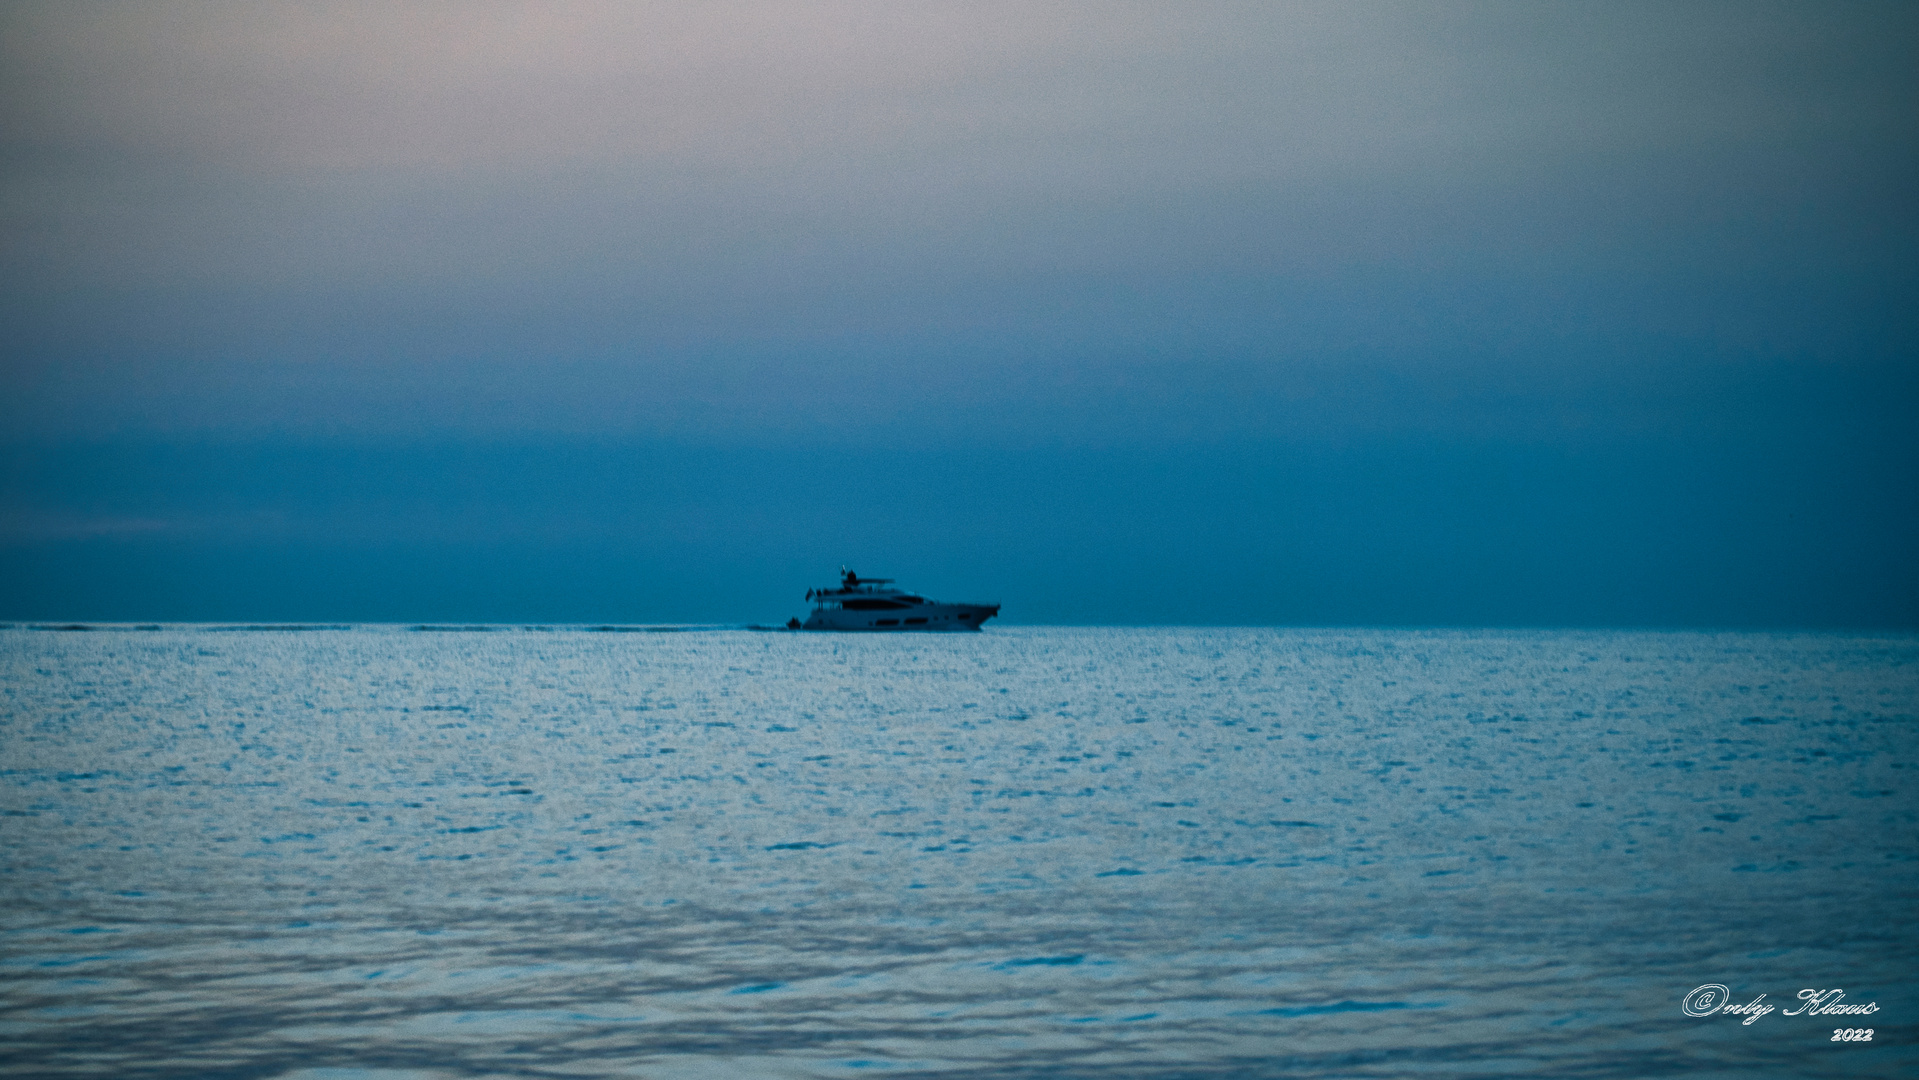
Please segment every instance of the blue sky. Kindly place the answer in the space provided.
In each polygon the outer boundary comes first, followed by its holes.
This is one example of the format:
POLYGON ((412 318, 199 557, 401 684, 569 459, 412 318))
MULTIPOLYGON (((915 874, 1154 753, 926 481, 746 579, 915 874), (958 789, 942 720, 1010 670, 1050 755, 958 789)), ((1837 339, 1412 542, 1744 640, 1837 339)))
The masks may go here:
POLYGON ((1915 351, 1919 17, 1909 5, 600 5, 21 4, 0 12, 0 619, 774 621, 843 562, 944 595, 1002 600, 1007 621, 1439 625, 1915 626, 1919 612, 1919 387, 1915 351))

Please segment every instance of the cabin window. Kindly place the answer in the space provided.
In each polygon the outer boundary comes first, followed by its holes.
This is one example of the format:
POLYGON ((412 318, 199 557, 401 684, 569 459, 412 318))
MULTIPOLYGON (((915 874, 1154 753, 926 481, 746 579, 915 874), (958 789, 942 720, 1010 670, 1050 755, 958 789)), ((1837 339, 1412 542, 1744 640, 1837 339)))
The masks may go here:
POLYGON ((909 606, 889 599, 849 599, 842 602, 842 607, 846 610, 861 611, 896 610, 909 606))
POLYGON ((910 625, 922 625, 927 623, 928 619, 924 617, 908 618, 904 620, 905 624, 910 625))
POLYGON ((895 626, 899 625, 899 619, 881 619, 876 621, 874 625, 879 626, 895 626))

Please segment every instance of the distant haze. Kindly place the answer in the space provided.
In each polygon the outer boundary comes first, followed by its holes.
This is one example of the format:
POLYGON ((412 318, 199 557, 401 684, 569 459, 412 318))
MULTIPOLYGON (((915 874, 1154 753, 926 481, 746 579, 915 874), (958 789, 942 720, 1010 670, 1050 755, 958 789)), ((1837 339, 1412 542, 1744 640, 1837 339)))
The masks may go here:
POLYGON ((781 621, 843 563, 952 598, 999 600, 1009 622, 1916 627, 1919 605, 1919 10, 1908 4, 44 4, 8 5, 0 26, 0 619, 781 621))

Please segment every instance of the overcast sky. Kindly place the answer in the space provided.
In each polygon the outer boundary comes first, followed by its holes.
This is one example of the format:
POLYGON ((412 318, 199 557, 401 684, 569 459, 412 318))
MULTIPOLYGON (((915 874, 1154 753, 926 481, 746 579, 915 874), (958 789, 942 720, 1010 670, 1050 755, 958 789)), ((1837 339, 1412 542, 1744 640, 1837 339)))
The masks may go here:
POLYGON ((862 571, 921 569, 1046 621, 1907 625, 1918 623, 1919 456, 1918 306, 1919 10, 1908 4, 44 4, 0 7, 0 424, 8 433, 0 603, 18 617, 760 618, 752 598, 862 558, 862 571), (1099 583, 1200 557, 1252 585, 1222 611, 1169 588, 1116 603, 1099 583), (904 521, 834 502, 851 470, 876 478, 904 521), (477 592, 478 552, 509 537, 525 572, 477 592), (609 587, 673 575, 747 582, 734 593, 609 587), (678 473, 697 497, 647 488, 620 464, 678 473), (587 472, 622 478, 566 501, 550 495, 587 472), (346 603, 314 573, 394 600, 346 603), (418 566, 468 567, 427 588, 418 566))

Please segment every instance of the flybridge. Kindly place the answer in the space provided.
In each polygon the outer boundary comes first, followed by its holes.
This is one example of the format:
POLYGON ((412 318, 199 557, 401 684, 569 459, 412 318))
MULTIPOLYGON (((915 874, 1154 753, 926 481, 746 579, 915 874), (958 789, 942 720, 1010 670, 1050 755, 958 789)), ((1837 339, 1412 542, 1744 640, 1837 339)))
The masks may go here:
POLYGON ((809 589, 805 597, 816 605, 810 617, 803 624, 796 618, 787 623, 791 629, 847 631, 930 631, 979 630, 981 624, 998 613, 1000 604, 944 603, 891 587, 895 579, 862 577, 843 567, 840 587, 809 589))
MULTIPOLYGON (((892 584, 896 579, 882 578, 861 578, 854 572, 843 567, 841 586, 837 589, 809 589, 805 598, 810 600, 818 596, 839 595, 858 592, 879 592, 879 586, 892 584)), ((884 590, 890 593, 898 590, 884 590)))

